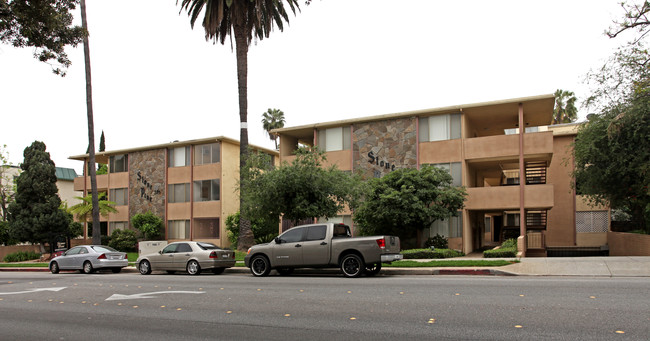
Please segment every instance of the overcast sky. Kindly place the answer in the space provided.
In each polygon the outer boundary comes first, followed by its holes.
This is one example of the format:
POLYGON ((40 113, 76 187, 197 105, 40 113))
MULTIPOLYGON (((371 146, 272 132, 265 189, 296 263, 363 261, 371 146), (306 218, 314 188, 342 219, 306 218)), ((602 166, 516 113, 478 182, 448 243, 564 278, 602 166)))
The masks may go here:
MULTIPOLYGON (((618 0, 462 1, 315 0, 308 7, 300 0, 302 12, 291 18, 289 26, 252 45, 249 50, 248 104, 249 141, 253 144, 273 149, 273 144, 262 128, 261 115, 269 108, 280 108, 285 114, 287 127, 319 122, 553 93, 558 88, 574 91, 580 101, 590 93, 583 80, 590 69, 597 69, 623 40, 610 40, 602 34, 614 19, 623 17, 618 0)), ((108 150, 154 145, 179 140, 224 136, 239 139, 239 120, 235 54, 228 43, 224 46, 205 41, 203 30, 199 23, 192 31, 187 14, 180 14, 175 0, 87 0, 90 41, 96 146, 103 129, 108 150)), ((0 45, 0 146, 6 143, 11 163, 18 164, 23 160, 22 151, 35 140, 44 141, 56 166, 73 168, 81 174, 82 162, 69 160, 68 156, 84 154, 88 143, 83 52, 82 46, 66 50, 73 63, 64 79, 52 74, 49 66, 32 58, 32 50, 0 45)), ((583 118, 588 114, 582 108, 579 115, 583 118)))

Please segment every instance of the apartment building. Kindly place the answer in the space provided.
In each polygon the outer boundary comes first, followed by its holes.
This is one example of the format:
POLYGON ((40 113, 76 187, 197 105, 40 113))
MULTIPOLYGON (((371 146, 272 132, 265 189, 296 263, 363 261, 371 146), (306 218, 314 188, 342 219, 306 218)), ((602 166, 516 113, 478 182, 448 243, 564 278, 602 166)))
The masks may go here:
MULTIPOLYGON (((576 134, 576 124, 551 126, 554 103, 554 95, 538 96, 414 111, 284 128, 273 130, 280 135, 280 160, 289 162, 296 157, 292 154, 299 144, 318 147, 326 151, 328 163, 337 165, 342 170, 362 173, 365 178, 380 177, 398 168, 417 167, 428 164, 449 170, 455 186, 465 186, 468 194, 465 206, 459 216, 436 222, 425 230, 425 239, 439 234, 449 238, 449 247, 468 253, 486 247, 498 245, 505 239, 524 236, 521 242, 527 255, 546 255, 548 249, 555 247, 598 246, 606 244, 610 218, 607 208, 589 206, 573 190, 570 174, 572 167, 571 146, 576 134)), ((348 211, 333 219, 353 225, 352 212, 348 211)))
MULTIPOLYGON (((170 241, 185 240, 195 240, 208 241, 223 247, 229 246, 225 223, 226 218, 239 210, 239 198, 236 192, 237 182, 239 178, 239 141, 224 137, 215 137, 202 139, 174 142, 165 144, 96 153, 96 163, 108 164, 108 174, 97 175, 97 185, 100 192, 107 192, 109 200, 115 202, 118 212, 101 218, 103 234, 108 234, 117 229, 130 228, 130 218, 135 214, 151 212, 162 218, 165 223, 165 238, 170 241)), ((74 189, 88 194, 91 188, 89 176, 74 178, 74 189)), ((270 154, 274 162, 277 162, 278 151, 252 146, 255 151, 270 154)), ((84 162, 84 167, 88 166, 88 154, 69 157, 84 162)))

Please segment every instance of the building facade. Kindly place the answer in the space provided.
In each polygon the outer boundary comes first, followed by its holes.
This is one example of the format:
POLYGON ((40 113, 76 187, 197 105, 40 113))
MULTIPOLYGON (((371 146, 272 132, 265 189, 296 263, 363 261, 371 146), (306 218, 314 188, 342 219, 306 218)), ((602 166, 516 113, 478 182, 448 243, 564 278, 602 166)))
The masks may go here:
MULTIPOLYGON (((280 135, 280 161, 291 161, 294 157, 293 152, 299 144, 318 147, 327 153, 327 162, 337 165, 342 170, 362 173, 365 178, 380 177, 398 168, 414 168, 429 164, 448 170, 452 176, 454 185, 465 187, 468 194, 465 207, 459 215, 444 221, 438 221, 425 229, 424 239, 439 234, 449 238, 449 247, 467 253, 500 244, 505 239, 523 236, 520 246, 529 255, 546 255, 547 249, 554 247, 599 246, 606 244, 609 224, 609 213, 607 209, 590 207, 574 192, 570 173, 572 169, 571 146, 576 134, 576 125, 547 126, 552 122, 554 95, 544 95, 517 99, 462 105, 277 129, 272 131, 280 135)), ((352 224, 352 212, 348 211, 334 219, 352 224)))
MULTIPOLYGON (((101 218, 103 233, 109 235, 115 230, 130 228, 130 220, 135 214, 150 212, 163 219, 165 227, 165 238, 170 241, 183 240, 195 240, 208 241, 223 247, 229 246, 225 222, 226 218, 239 210, 239 198, 236 192, 237 182, 239 178, 239 142, 225 137, 215 137, 121 150, 101 152, 96 154, 96 163, 108 164, 108 174, 97 175, 97 184, 99 192, 106 192, 109 200, 116 203, 117 212, 101 218)), ((89 176, 75 178, 74 189, 88 194, 91 189, 89 176)), ((252 146, 254 150, 272 155, 273 162, 277 162, 277 151, 252 146)), ((86 168, 88 164, 88 155, 78 155, 70 158, 84 162, 86 168)))

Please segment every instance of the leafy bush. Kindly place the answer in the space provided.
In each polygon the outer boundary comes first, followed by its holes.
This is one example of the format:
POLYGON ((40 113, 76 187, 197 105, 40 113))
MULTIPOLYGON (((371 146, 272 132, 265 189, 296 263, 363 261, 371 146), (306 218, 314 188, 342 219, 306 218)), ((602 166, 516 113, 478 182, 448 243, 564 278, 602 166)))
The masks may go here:
MULTIPOLYGON (((255 237, 255 241, 257 244, 264 243, 268 243, 278 236, 278 219, 256 219, 251 221, 251 228, 255 237)), ((239 211, 226 217, 226 225, 227 235, 232 248, 236 249, 238 244, 240 212, 239 211)))
POLYGON ((115 230, 111 233, 110 240, 107 245, 119 251, 126 252, 135 252, 137 248, 136 246, 137 242, 136 231, 128 229, 124 229, 122 230, 115 230))
POLYGON ((447 249, 448 247, 448 240, 446 237, 439 235, 441 234, 436 234, 436 236, 427 239, 427 240, 424 245, 424 246, 429 248, 432 246, 436 249, 447 249))
POLYGON ((163 220, 159 217, 151 212, 144 213, 140 213, 135 215, 131 218, 131 225, 142 233, 144 239, 149 240, 157 240, 163 238, 163 228, 164 230, 163 220))
POLYGON ((31 251, 20 251, 13 253, 9 254, 4 257, 4 262, 18 262, 39 259, 41 255, 38 253, 31 251))
POLYGON ((412 249, 400 251, 404 255, 404 259, 439 259, 457 257, 465 255, 463 253, 455 250, 447 249, 437 249, 433 250, 429 249, 412 249))
POLYGON ((483 252, 484 258, 511 258, 517 256, 517 239, 509 239, 504 241, 500 247, 491 250, 487 250, 483 252))

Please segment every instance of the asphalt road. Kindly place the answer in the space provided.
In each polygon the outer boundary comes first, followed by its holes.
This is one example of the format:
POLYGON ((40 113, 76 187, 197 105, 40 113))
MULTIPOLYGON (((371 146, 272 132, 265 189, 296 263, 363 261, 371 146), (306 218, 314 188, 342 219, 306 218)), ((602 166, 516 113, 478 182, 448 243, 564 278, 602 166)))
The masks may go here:
POLYGON ((0 273, 0 340, 167 340, 216 339, 239 340, 418 340, 426 339, 445 340, 650 340, 650 278, 505 277, 459 276, 381 276, 373 278, 348 279, 337 275, 254 278, 249 275, 203 275, 199 276, 156 274, 145 276, 137 274, 98 274, 0 273))

